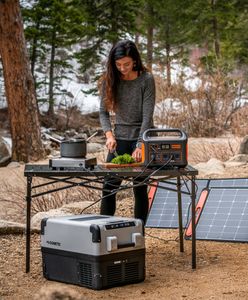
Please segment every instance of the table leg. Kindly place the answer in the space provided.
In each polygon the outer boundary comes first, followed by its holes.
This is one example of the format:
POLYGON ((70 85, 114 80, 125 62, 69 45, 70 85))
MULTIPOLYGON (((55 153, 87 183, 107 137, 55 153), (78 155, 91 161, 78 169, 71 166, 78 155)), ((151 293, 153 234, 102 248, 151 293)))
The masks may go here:
POLYGON ((191 193, 192 209, 192 223, 191 221, 192 227, 192 269, 195 269, 196 267, 196 240, 195 223, 195 201, 196 197, 195 190, 195 176, 192 176, 191 189, 192 195, 191 193))
POLYGON ((26 206, 26 272, 27 274, 30 270, 30 236, 31 232, 30 227, 31 209, 31 204, 32 198, 31 194, 32 184, 32 178, 33 177, 29 176, 27 178, 27 187, 26 206))
POLYGON ((183 229, 182 212, 182 202, 181 189, 181 185, 180 176, 178 176, 177 179, 177 185, 178 203, 178 217, 179 229, 180 247, 180 252, 184 252, 184 248, 183 233, 183 229))

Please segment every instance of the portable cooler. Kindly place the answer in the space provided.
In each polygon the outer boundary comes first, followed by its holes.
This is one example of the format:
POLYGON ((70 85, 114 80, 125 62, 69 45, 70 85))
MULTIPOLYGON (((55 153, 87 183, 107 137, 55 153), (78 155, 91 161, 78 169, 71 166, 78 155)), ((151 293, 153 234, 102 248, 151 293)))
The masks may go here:
POLYGON ((44 277, 50 280, 54 280, 83 286, 97 290, 110 287, 143 281, 145 278, 145 256, 144 229, 143 222, 138 219, 97 215, 86 215, 46 218, 41 221, 41 245, 44 277))

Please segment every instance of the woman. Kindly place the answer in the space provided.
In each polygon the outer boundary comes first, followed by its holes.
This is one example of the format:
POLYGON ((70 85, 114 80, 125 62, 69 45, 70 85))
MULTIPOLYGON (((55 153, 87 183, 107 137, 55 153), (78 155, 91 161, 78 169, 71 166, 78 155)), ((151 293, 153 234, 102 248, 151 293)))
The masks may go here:
MULTIPOLYGON (((106 146, 109 151, 106 162, 110 162, 115 157, 114 154, 122 155, 126 153, 130 154, 137 162, 141 161, 141 141, 144 130, 153 127, 153 115, 155 100, 155 85, 153 76, 144 66, 136 46, 132 41, 125 40, 119 42, 113 46, 109 54, 106 73, 103 77, 103 81, 101 94, 100 115, 100 122, 106 137, 106 146), (112 128, 110 118, 110 112, 115 112, 115 121, 114 128, 112 128)), ((104 185, 103 198, 101 204, 101 214, 110 215, 114 215, 116 207, 115 193, 111 193, 111 190, 118 188, 122 181, 106 178, 104 185)), ((146 185, 134 187, 135 205, 134 212, 135 218, 140 218, 145 223, 148 211, 148 198, 146 185)))

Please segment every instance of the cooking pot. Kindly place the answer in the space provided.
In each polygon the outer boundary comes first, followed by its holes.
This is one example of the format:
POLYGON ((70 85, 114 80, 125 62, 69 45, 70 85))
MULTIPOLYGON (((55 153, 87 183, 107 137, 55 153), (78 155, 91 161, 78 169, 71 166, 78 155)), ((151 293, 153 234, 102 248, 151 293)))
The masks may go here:
POLYGON ((87 143, 85 139, 69 139, 61 142, 60 149, 60 153, 61 157, 76 158, 85 158, 87 153, 87 143))
POLYGON ((97 134, 97 132, 96 132, 88 138, 86 139, 81 139, 83 138, 77 139, 78 138, 60 140, 49 135, 47 135, 51 140, 59 144, 60 144, 60 153, 61 157, 74 158, 85 158, 87 153, 87 143, 91 138, 97 134))

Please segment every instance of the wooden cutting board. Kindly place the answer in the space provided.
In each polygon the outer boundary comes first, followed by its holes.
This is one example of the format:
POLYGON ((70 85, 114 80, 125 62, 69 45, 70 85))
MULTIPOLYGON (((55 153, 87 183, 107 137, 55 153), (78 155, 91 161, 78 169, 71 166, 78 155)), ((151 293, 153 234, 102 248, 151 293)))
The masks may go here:
POLYGON ((136 163, 124 164, 105 163, 103 163, 102 166, 108 168, 118 168, 133 167, 138 167, 142 166, 143 163, 139 162, 136 163))

